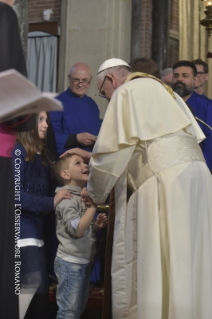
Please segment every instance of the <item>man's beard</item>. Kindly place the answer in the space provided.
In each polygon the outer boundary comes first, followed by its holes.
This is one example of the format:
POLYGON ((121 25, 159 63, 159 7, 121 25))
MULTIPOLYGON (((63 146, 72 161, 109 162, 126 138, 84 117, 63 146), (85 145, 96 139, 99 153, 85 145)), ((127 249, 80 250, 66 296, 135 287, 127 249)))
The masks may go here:
POLYGON ((189 86, 185 84, 180 81, 175 82, 177 83, 172 84, 172 88, 174 92, 175 91, 179 96, 183 97, 187 96, 191 94, 193 90, 193 86, 189 86), (179 86, 177 85, 181 84, 181 86, 179 86))

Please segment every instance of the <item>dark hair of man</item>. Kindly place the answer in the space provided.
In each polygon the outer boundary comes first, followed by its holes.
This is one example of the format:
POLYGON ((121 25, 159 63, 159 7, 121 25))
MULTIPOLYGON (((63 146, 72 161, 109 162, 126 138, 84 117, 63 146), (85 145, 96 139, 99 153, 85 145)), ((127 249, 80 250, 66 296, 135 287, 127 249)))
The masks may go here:
POLYGON ((61 171, 67 169, 68 169, 69 161, 69 159, 74 155, 68 154, 67 155, 61 158, 60 158, 54 163, 53 168, 55 177, 58 182, 62 185, 64 185, 64 180, 61 176, 61 171))
POLYGON ((173 70, 174 70, 179 67, 190 67, 192 70, 194 78, 197 74, 197 70, 195 64, 190 61, 184 60, 180 60, 182 61, 179 61, 173 65, 173 70))
POLYGON ((142 58, 136 58, 129 63, 130 66, 132 70, 132 72, 141 72, 149 74, 154 76, 160 79, 160 70, 158 66, 152 59, 144 57, 140 57, 142 58))
POLYGON ((49 164, 49 160, 46 151, 46 141, 45 139, 41 140, 38 133, 38 124, 39 114, 37 114, 37 124, 35 129, 30 131, 20 132, 19 132, 17 136, 17 140, 25 149, 27 153, 27 155, 25 159, 27 161, 33 161, 36 154, 40 153, 42 158, 42 162, 45 166, 49 164))
POLYGON ((197 60, 193 60, 192 63, 196 64, 195 65, 199 64, 197 65, 202 65, 204 68, 204 72, 207 73, 209 72, 209 68, 207 63, 200 59, 195 59, 197 60))

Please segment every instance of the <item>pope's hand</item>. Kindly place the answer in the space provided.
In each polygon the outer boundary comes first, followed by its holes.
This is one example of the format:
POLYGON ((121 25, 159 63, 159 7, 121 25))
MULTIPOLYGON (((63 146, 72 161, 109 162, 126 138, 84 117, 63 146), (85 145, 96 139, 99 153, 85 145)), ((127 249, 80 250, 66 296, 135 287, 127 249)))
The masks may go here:
POLYGON ((93 135, 89 133, 88 133, 84 132, 86 133, 81 133, 77 134, 77 140, 81 145, 86 146, 94 144, 96 140, 96 137, 93 135))
POLYGON ((77 155, 83 158, 86 163, 89 163, 89 161, 91 157, 91 153, 86 151, 79 148, 75 148, 71 149, 63 153, 60 157, 61 158, 69 154, 72 155, 77 155))

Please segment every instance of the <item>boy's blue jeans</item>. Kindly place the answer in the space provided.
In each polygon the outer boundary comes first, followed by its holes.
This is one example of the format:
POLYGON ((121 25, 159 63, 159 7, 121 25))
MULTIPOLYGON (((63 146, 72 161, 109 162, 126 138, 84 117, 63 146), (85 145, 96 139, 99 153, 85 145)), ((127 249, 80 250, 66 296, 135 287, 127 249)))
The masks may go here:
POLYGON ((81 314, 85 307, 87 302, 89 291, 89 284, 92 262, 85 264, 78 264, 65 261, 60 258, 56 257, 55 259, 54 266, 55 273, 58 279, 59 284, 58 284, 56 297, 59 309, 57 313, 57 319, 79 319, 81 314))

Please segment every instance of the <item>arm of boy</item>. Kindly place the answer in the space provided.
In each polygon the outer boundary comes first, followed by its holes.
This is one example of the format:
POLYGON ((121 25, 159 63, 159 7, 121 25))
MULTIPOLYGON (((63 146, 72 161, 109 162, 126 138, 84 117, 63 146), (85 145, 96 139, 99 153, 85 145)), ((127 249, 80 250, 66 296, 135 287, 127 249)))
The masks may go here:
POLYGON ((86 198, 86 205, 88 205, 91 207, 88 207, 85 213, 81 218, 77 229, 75 234, 77 238, 78 237, 82 237, 86 230, 88 229, 92 222, 93 221, 97 206, 90 198, 89 198, 86 187, 85 189, 84 187, 81 193, 82 198, 86 198))

